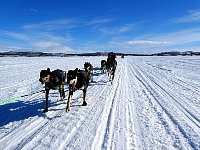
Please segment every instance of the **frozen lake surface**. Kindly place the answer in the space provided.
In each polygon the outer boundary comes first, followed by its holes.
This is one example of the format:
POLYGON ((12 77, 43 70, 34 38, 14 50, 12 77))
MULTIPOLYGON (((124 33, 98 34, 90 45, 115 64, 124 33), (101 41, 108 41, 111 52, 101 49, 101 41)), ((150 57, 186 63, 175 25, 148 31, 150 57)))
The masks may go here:
MULTIPOLYGON (((44 150, 49 149, 56 150, 60 149, 79 150, 99 150, 103 149, 122 150, 129 150, 133 149, 142 150, 148 149, 149 150, 200 150, 200 57, 133 57, 117 58, 118 64, 114 81, 112 86, 106 74, 102 74, 100 70, 100 61, 107 58, 102 56, 100 57, 35 57, 31 58, 25 57, 0 57, 0 149, 12 150, 17 149, 21 149, 28 150, 33 149, 44 150), (90 82, 87 93, 88 106, 81 106, 82 102, 82 91, 78 91, 73 95, 70 112, 65 112, 68 92, 64 101, 60 101, 58 91, 50 91, 49 104, 49 111, 45 114, 41 112, 45 106, 45 94, 40 91, 44 88, 38 80, 40 71, 48 67, 52 70, 59 69, 66 71, 77 68, 82 69, 85 62, 90 62, 94 68, 94 82, 90 82)), ((65 84, 65 91, 69 87, 65 84)))

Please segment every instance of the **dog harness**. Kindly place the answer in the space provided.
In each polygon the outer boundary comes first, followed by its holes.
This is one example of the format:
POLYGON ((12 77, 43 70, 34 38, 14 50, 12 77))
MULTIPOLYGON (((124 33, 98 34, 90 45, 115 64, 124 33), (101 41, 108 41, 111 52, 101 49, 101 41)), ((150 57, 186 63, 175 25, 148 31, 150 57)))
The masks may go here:
POLYGON ((69 86, 69 94, 72 95, 73 95, 73 91, 74 92, 77 90, 76 85, 75 83, 71 84, 69 86))
POLYGON ((46 83, 45 85, 45 89, 48 89, 59 90, 60 86, 62 83, 63 82, 65 82, 65 72, 61 70, 55 70, 51 73, 50 82, 46 83))

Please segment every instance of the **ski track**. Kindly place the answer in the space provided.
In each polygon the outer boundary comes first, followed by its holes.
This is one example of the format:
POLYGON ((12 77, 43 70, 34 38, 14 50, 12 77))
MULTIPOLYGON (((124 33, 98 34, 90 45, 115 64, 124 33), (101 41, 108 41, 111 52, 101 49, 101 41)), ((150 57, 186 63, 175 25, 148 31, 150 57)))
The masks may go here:
MULTIPOLYGON (((1 113, 0 120, 0 149, 13 150, 31 150, 29 149, 44 150, 48 149, 71 150, 79 149, 88 150, 112 150, 116 149, 129 150, 135 149, 164 150, 196 150, 200 149, 200 115, 199 111, 200 107, 200 79, 197 74, 200 73, 199 67, 200 63, 199 58, 187 57, 177 57, 177 61, 174 57, 170 59, 163 57, 156 57, 157 60, 152 57, 129 57, 122 59, 117 59, 118 64, 115 77, 112 85, 106 74, 101 74, 99 68, 100 61, 106 57, 96 57, 96 59, 90 59, 96 68, 94 78, 94 82, 90 82, 87 93, 88 106, 81 106, 83 97, 82 91, 75 92, 72 99, 70 112, 66 113, 65 111, 68 93, 67 91, 65 101, 59 101, 59 92, 50 90, 49 111, 45 114, 41 112, 44 107, 45 95, 43 92, 34 93, 41 88, 36 78, 21 80, 19 74, 20 73, 19 64, 25 68, 29 68, 26 62, 35 63, 34 70, 38 65, 45 68, 45 65, 39 65, 40 63, 31 58, 24 58, 14 65, 8 60, 3 62, 1 69, 3 78, 7 72, 3 69, 17 68, 17 74, 20 82, 15 81, 13 86, 5 83, 5 86, 0 86, 2 93, 2 99, 8 95, 11 97, 29 92, 28 96, 11 102, 0 104, 0 109, 1 113), (24 91, 26 86, 30 90, 24 91), (7 94, 8 89, 13 89, 7 94), (187 72, 188 68, 191 71, 187 72)), ((78 67, 77 58, 83 67, 84 62, 89 60, 87 57, 79 57, 73 58, 59 58, 59 62, 55 61, 53 68, 65 63, 67 59, 71 62, 64 67, 69 69, 78 67)), ((50 65, 50 61, 54 61, 54 58, 47 58, 43 61, 50 65)))
MULTIPOLYGON (((180 143, 182 143, 182 139, 179 139, 180 136, 175 132, 172 134, 175 134, 178 139, 178 143, 181 144, 181 148, 182 146, 183 149, 184 145, 188 140, 189 146, 184 148, 185 149, 187 149, 191 147, 198 150, 200 141, 199 136, 199 119, 193 114, 188 111, 184 107, 188 106, 187 105, 183 106, 180 102, 177 101, 178 97, 176 99, 175 93, 174 95, 173 89, 167 87, 163 85, 165 84, 157 83, 161 80, 159 79, 153 79, 151 75, 151 78, 150 75, 147 70, 144 70, 140 69, 136 64, 137 68, 137 70, 135 67, 135 73, 136 71, 138 75, 136 75, 139 81, 146 87, 147 93, 149 93, 152 98, 148 98, 152 101, 149 102, 153 104, 151 105, 159 104, 155 108, 156 112, 159 105, 161 107, 161 108, 167 115, 171 121, 179 131, 182 135, 183 136, 183 144, 180 143), (192 133, 195 138, 196 136, 196 139, 189 139, 192 133), (183 115, 185 115, 184 120, 179 120, 181 119, 183 115), (172 105, 168 102, 165 100, 169 101, 175 105, 172 105), (192 127, 187 124, 193 124, 193 126, 192 127), (174 107, 178 107, 178 109, 174 109, 174 107), (177 112, 175 111, 180 110, 177 112), (174 112, 172 111, 175 110, 174 112), (179 113, 181 114, 176 114, 179 113), (185 141, 184 140, 185 137, 185 141)), ((180 146, 174 143, 174 146, 179 148, 180 146)), ((159 76, 154 76, 154 78, 158 77, 159 76)), ((158 114, 160 114, 159 111, 158 114)))

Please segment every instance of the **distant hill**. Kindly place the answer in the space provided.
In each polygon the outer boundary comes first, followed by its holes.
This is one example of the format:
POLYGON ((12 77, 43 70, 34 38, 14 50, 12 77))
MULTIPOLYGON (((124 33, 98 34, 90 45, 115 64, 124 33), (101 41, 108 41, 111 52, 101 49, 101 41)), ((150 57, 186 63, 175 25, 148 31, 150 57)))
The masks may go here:
MULTIPOLYGON (((108 52, 101 52, 89 53, 73 54, 57 53, 53 53, 35 52, 29 52, 31 51, 23 52, 10 51, 8 52, 0 52, 0 57, 17 57, 21 56, 28 57, 45 57, 49 56, 54 57, 54 56, 61 57, 78 56, 107 56, 108 52)), ((119 53, 115 53, 119 56, 151 56, 195 56, 193 55, 198 56, 200 55, 200 52, 187 51, 185 52, 172 51, 170 52, 164 52, 152 54, 133 54, 119 53)))
POLYGON ((174 51, 170 52, 165 52, 153 54, 153 55, 160 56, 189 56, 198 55, 199 57, 200 53, 200 52, 187 51, 183 52, 174 51))

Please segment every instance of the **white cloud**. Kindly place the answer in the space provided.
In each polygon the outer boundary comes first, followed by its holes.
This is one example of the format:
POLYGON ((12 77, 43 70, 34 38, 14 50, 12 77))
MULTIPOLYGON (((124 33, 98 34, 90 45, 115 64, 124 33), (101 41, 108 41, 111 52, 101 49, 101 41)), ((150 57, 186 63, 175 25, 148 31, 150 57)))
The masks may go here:
POLYGON ((133 24, 124 24, 126 25, 115 27, 109 27, 111 28, 106 27, 100 28, 99 31, 103 33, 105 35, 118 35, 132 31, 136 29, 137 27, 137 25, 133 24))
POLYGON ((120 28, 119 29, 119 33, 129 32, 130 31, 135 29, 136 27, 136 25, 134 24, 128 24, 126 25, 125 25, 120 28))
POLYGON ((61 45, 62 44, 51 41, 45 41, 41 42, 34 42, 31 44, 37 47, 44 48, 51 47, 55 47, 56 45, 56 47, 61 45))
POLYGON ((40 23, 36 24, 27 24, 22 27, 25 29, 33 29, 40 30, 40 29, 48 31, 56 30, 65 29, 69 29, 75 27, 76 27, 79 22, 77 19, 62 19, 58 20, 54 20, 40 23))
POLYGON ((174 19, 174 21, 172 22, 179 23, 185 23, 189 22, 200 21, 200 10, 191 10, 187 13, 190 13, 188 15, 178 18, 174 19))
POLYGON ((67 46, 61 45, 60 46, 54 47, 53 46, 50 50, 50 52, 61 53, 72 53, 73 51, 73 53, 77 51, 76 49, 73 49, 67 46))
POLYGON ((38 42, 33 42, 32 45, 43 51, 54 52, 59 53, 57 52, 62 53, 74 52, 75 50, 71 48, 60 43, 57 43, 53 41, 40 41, 38 42))
POLYGON ((38 10, 36 9, 30 8, 32 9, 28 9, 33 12, 38 12, 38 10))
POLYGON ((192 48, 194 49, 199 47, 200 39, 200 28, 195 28, 197 29, 180 30, 182 31, 171 32, 160 34, 156 34, 148 35, 150 34, 143 35, 143 39, 141 35, 140 38, 134 38, 134 39, 130 37, 116 37, 112 39, 109 43, 110 47, 117 48, 117 49, 136 50, 144 50, 148 51, 155 50, 160 51, 164 50, 179 49, 188 49, 192 48))
POLYGON ((1 44, 0 48, 2 49, 13 50, 22 49, 20 50, 27 49, 40 50, 44 51, 48 50, 49 52, 52 51, 52 52, 55 51, 55 52, 59 51, 66 52, 71 52, 75 50, 66 45, 70 45, 72 38, 69 34, 65 34, 62 36, 58 36, 51 34, 47 32, 39 32, 41 33, 35 32, 25 32, 21 33, 5 31, 0 30, 0 33, 2 37, 6 37, 5 36, 15 41, 15 45, 13 42, 4 41, 6 42, 0 42, 5 44, 1 44), (16 44, 17 43, 19 44, 16 44))
POLYGON ((107 23, 113 21, 113 19, 112 18, 102 17, 97 17, 99 18, 95 18, 89 21, 86 21, 85 19, 85 24, 88 25, 93 25, 107 23))
POLYGON ((48 31, 70 29, 78 27, 76 28, 78 28, 86 26, 94 26, 102 24, 107 23, 113 20, 114 19, 104 17, 100 17, 98 18, 94 18, 90 20, 86 19, 75 18, 67 19, 60 19, 48 21, 40 23, 32 24, 27 24, 22 27, 27 30, 27 29, 32 30, 43 30, 48 31))
POLYGON ((122 44, 127 45, 160 45, 167 44, 171 44, 171 42, 165 41, 159 41, 145 40, 130 40, 132 41, 127 41, 122 44))
POLYGON ((193 42, 197 42, 198 40, 200 43, 200 28, 194 28, 196 29, 192 29, 177 31, 178 32, 165 33, 161 35, 152 37, 153 38, 156 40, 159 40, 157 39, 165 41, 170 40, 172 42, 174 43, 172 44, 185 44, 193 42))
POLYGON ((29 40, 29 38, 26 34, 14 32, 0 30, 0 34, 5 35, 8 37, 11 37, 15 39, 25 41, 29 40))

